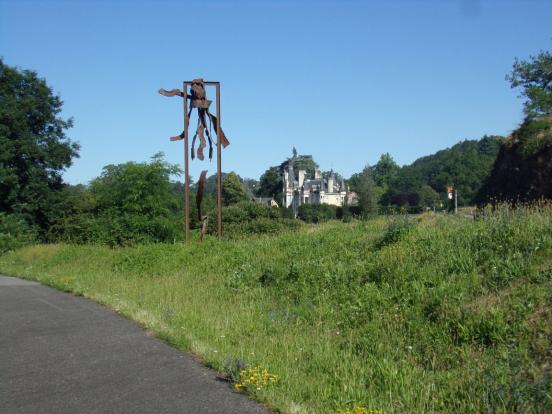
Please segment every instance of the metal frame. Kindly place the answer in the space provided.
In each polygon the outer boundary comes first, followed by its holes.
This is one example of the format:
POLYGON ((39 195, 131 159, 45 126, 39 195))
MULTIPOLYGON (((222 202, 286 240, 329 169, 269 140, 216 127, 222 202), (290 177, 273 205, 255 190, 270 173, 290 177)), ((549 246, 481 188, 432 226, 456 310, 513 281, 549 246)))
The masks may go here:
MULTIPOLYGON (((185 222, 185 236, 187 242, 190 238, 189 201, 189 145, 188 130, 189 124, 187 96, 188 96, 188 88, 191 87, 192 81, 183 81, 183 100, 184 122, 184 156, 185 178, 184 210, 185 222)), ((202 81, 205 86, 216 86, 216 106, 217 128, 216 134, 217 136, 217 212, 218 234, 218 240, 222 240, 222 197, 221 154, 221 122, 220 99, 220 82, 216 81, 202 81)))

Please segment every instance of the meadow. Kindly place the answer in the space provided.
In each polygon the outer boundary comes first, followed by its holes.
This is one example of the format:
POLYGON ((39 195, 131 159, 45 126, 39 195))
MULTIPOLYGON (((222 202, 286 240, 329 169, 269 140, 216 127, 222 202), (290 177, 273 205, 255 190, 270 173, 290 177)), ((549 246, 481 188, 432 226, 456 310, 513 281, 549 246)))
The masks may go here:
POLYGON ((132 319, 176 347, 192 352, 205 363, 239 384, 247 368, 274 380, 237 387, 276 411, 287 413, 337 413, 360 407, 387 413, 424 412, 431 413, 552 412, 552 206, 544 204, 517 210, 504 208, 478 215, 475 220, 449 215, 422 215, 414 218, 382 217, 349 223, 335 222, 305 226, 273 235, 249 236, 220 242, 209 238, 204 243, 150 244, 116 248, 102 246, 53 244, 24 247, 0 256, 0 273, 25 277, 95 300, 132 319))

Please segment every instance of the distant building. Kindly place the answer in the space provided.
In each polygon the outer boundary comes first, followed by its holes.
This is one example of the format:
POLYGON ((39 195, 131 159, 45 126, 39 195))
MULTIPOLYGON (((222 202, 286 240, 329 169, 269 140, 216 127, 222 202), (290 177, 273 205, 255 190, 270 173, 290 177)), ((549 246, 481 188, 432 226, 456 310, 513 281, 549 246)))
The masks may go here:
POLYGON ((295 212, 301 204, 326 204, 338 206, 342 206, 347 198, 349 194, 343 180, 337 181, 335 174, 332 171, 327 178, 322 177, 320 170, 316 169, 314 178, 306 178, 306 171, 302 170, 298 170, 298 175, 296 178, 292 163, 290 163, 286 171, 284 171, 283 182, 283 194, 282 205, 285 207, 292 207, 295 212))
POLYGON ((266 205, 270 207, 279 207, 278 203, 271 197, 253 197, 252 200, 253 201, 260 204, 266 205))

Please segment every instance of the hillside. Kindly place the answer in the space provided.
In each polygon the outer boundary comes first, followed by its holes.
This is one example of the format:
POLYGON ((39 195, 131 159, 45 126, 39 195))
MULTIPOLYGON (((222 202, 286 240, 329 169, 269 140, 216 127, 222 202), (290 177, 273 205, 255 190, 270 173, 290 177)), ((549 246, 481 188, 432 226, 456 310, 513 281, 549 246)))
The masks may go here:
POLYGON ((405 168, 405 174, 409 174, 415 177, 420 177, 421 181, 433 188, 437 193, 445 193, 447 185, 454 185, 458 188, 460 204, 472 204, 485 179, 490 173, 500 147, 500 143, 503 138, 499 136, 486 136, 479 140, 467 140, 460 142, 449 148, 439 151, 434 154, 419 158, 405 168))
POLYGON ((542 197, 552 199, 552 116, 547 116, 535 121, 526 121, 504 141, 501 147, 491 173, 478 197, 478 202, 482 204, 487 202, 508 201, 531 201, 542 197))
POLYGON ((264 367, 279 378, 273 386, 248 389, 251 395, 283 413, 332 413, 356 405, 392 413, 417 412, 516 412, 539 413, 552 411, 550 366, 552 358, 552 206, 542 205, 528 209, 495 211, 474 221, 450 216, 424 215, 415 220, 390 222, 384 218, 348 224, 336 222, 275 235, 220 242, 209 239, 202 244, 154 244, 114 249, 100 246, 41 245, 28 247, 0 256, 0 272, 29 278, 92 298, 136 320, 178 348, 192 350, 208 364, 236 379, 236 369, 247 364, 264 367))

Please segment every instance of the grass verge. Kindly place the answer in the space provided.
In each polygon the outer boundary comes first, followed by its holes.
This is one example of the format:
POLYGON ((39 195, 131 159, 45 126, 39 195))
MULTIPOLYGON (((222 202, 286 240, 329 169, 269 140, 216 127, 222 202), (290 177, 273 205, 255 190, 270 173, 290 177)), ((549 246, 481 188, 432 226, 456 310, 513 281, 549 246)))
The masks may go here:
POLYGON ((479 217, 478 221, 426 215, 406 223, 379 218, 367 222, 331 223, 272 236, 226 241, 169 245, 157 244, 115 249, 95 246, 48 245, 31 246, 0 256, 0 272, 25 277, 97 300, 137 321, 178 348, 196 353, 210 366, 222 372, 232 367, 262 367, 279 378, 271 386, 247 388, 250 394, 274 409, 287 413, 332 413, 360 408, 385 412, 552 412, 552 346, 552 208, 546 205, 517 211, 505 210, 479 217))

